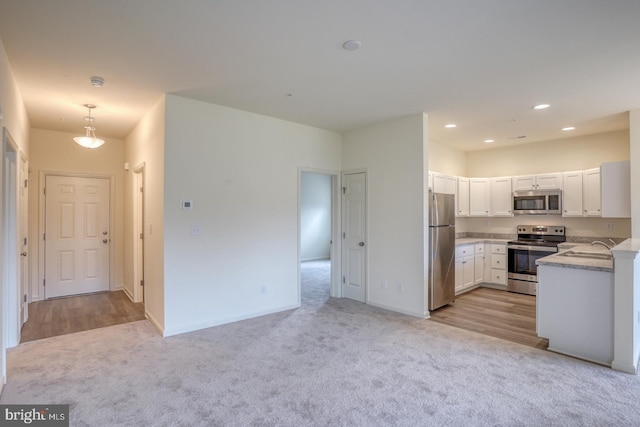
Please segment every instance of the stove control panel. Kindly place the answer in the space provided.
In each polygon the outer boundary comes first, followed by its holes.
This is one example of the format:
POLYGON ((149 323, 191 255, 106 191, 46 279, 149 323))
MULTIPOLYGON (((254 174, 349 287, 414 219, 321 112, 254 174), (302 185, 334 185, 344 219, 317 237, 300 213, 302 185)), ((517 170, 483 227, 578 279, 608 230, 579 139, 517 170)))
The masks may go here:
POLYGON ((517 234, 521 235, 522 234, 542 235, 549 236, 565 236, 565 226, 554 226, 532 225, 517 225, 517 234))

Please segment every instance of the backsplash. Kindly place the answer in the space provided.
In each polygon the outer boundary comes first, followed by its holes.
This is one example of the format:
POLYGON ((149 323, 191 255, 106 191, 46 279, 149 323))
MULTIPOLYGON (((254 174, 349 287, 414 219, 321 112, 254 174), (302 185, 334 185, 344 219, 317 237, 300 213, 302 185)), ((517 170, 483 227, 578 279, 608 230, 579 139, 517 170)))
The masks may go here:
MULTIPOLYGON (((456 234, 456 239, 467 238, 490 239, 496 239, 517 240, 517 234, 493 233, 468 232, 460 232, 456 234)), ((604 241, 609 244, 609 238, 619 244, 626 240, 626 238, 614 237, 605 237, 599 236, 595 237, 583 236, 566 236, 566 241, 570 243, 583 243, 588 244, 597 240, 604 241)))

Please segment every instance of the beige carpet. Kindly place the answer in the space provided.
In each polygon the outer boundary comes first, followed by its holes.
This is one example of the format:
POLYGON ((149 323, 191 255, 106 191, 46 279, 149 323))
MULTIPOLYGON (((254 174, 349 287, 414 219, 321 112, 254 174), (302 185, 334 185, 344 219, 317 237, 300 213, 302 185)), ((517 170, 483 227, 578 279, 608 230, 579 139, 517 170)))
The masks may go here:
POLYGON ((8 380, 0 403, 69 403, 71 426, 358 426, 490 425, 629 426, 640 424, 640 378, 582 361, 431 322, 396 314, 347 300, 332 299, 318 291, 318 298, 295 310, 163 339, 147 321, 143 321, 25 343, 8 352, 8 380))

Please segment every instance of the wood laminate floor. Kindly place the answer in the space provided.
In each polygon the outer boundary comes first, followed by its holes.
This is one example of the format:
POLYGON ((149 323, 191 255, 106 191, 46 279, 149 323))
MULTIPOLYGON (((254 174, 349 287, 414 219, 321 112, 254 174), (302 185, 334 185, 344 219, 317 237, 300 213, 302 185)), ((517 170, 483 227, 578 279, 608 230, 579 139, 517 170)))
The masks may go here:
POLYGON ((455 302, 431 312, 431 320, 463 329, 542 349, 548 348, 548 340, 537 336, 536 331, 536 297, 487 288, 478 288, 461 295, 457 296, 455 302))
POLYGON ((30 303, 28 307, 28 320, 22 328, 21 342, 25 342, 82 331, 136 321, 145 319, 143 303, 133 303, 122 290, 95 294, 54 299, 30 303))

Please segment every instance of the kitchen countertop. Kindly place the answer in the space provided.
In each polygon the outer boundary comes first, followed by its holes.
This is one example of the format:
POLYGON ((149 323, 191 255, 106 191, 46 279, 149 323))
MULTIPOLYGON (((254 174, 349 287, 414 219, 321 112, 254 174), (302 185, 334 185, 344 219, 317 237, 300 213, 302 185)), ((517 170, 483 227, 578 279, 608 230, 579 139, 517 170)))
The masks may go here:
POLYGON ((480 238, 474 237, 472 238, 459 238, 455 240, 456 246, 469 244, 482 243, 487 243, 506 244, 511 239, 488 238, 480 238))
POLYGON ((584 252, 589 252, 597 254, 605 254, 611 252, 602 246, 595 246, 588 244, 578 244, 569 249, 565 249, 561 248, 559 252, 539 259, 536 262, 537 265, 546 265, 570 268, 588 270, 613 272, 613 260, 606 260, 602 259, 562 256, 561 254, 570 250, 574 250, 584 252))

